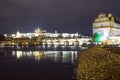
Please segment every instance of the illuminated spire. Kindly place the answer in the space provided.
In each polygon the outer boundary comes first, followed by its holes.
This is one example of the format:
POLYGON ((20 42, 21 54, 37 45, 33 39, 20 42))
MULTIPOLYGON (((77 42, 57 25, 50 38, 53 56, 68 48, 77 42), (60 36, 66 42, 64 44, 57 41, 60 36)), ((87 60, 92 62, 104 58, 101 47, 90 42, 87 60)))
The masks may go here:
POLYGON ((35 29, 35 33, 41 33, 42 31, 41 27, 40 29, 39 27, 39 25, 37 29, 35 29))
POLYGON ((20 32, 18 30, 16 33, 16 38, 20 38, 20 32))

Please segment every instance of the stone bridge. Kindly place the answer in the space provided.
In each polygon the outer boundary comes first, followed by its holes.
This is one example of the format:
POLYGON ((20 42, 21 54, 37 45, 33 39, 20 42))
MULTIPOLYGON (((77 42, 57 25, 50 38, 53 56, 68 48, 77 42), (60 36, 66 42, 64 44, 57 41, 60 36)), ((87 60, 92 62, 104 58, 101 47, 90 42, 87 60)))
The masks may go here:
POLYGON ((89 44, 91 39, 92 38, 77 38, 75 39, 47 39, 42 41, 42 44, 44 45, 53 46, 51 45, 56 46, 80 46, 84 43, 89 44))

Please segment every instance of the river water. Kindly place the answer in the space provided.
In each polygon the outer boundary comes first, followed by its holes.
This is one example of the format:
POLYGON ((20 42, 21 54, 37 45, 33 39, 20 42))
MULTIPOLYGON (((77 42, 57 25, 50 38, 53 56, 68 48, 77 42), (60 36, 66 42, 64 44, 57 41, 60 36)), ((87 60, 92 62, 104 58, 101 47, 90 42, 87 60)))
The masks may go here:
POLYGON ((73 76, 73 66, 77 57, 78 51, 54 51, 46 50, 48 51, 42 50, 28 50, 26 51, 22 50, 16 51, 18 50, 0 50, 0 80, 72 80, 73 76))

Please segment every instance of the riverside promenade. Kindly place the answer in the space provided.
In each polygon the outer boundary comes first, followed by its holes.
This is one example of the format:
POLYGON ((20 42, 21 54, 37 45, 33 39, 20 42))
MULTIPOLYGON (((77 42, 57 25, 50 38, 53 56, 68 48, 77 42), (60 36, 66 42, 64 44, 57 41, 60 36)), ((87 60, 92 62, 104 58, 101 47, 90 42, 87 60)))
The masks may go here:
POLYGON ((78 80, 120 80, 120 49, 119 47, 111 46, 93 46, 91 47, 90 47, 86 50, 82 51, 84 52, 79 53, 78 59, 76 63, 77 63, 76 72, 75 70, 76 78, 78 80))

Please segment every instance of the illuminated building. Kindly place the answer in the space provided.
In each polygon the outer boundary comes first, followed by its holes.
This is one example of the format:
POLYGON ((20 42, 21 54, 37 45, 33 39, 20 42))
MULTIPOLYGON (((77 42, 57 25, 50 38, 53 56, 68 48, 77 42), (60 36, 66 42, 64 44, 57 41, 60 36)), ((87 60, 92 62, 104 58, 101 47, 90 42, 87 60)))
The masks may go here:
POLYGON ((46 30, 39 28, 35 29, 35 32, 31 33, 22 33, 18 31, 17 32, 16 34, 13 34, 9 36, 6 35, 8 34, 5 34, 5 37, 10 37, 14 39, 12 40, 14 41, 10 41, 10 44, 7 45, 12 45, 12 43, 13 42, 14 44, 13 45, 17 45, 18 46, 20 45, 24 47, 24 46, 28 47, 30 45, 43 45, 43 47, 46 46, 50 47, 52 46, 56 47, 61 46, 79 46, 83 44, 84 43, 89 44, 89 40, 90 40, 92 39, 86 36, 82 36, 77 33, 78 32, 74 33, 59 33, 56 31, 53 33, 47 32, 46 30))
POLYGON ((116 18, 111 14, 106 14, 100 13, 96 19, 94 20, 93 25, 93 34, 94 36, 97 32, 98 33, 102 35, 101 37, 101 41, 105 41, 109 39, 113 39, 113 36, 115 40, 115 38, 120 36, 120 19, 116 18))
POLYGON ((35 32, 31 33, 22 33, 18 31, 17 30, 16 34, 12 34, 11 37, 14 38, 28 38, 37 37, 42 35, 47 32, 45 31, 47 30, 44 30, 38 27, 39 28, 35 29, 35 32))
POLYGON ((31 39, 33 37, 43 36, 55 38, 61 37, 65 38, 66 37, 72 37, 70 38, 74 37, 78 37, 81 36, 77 33, 70 33, 72 34, 68 33, 58 33, 56 30, 55 33, 50 33, 45 30, 41 29, 42 28, 38 28, 34 30, 36 31, 32 33, 22 33, 18 31, 17 30, 16 34, 12 34, 11 37, 14 38, 30 38, 31 39))

